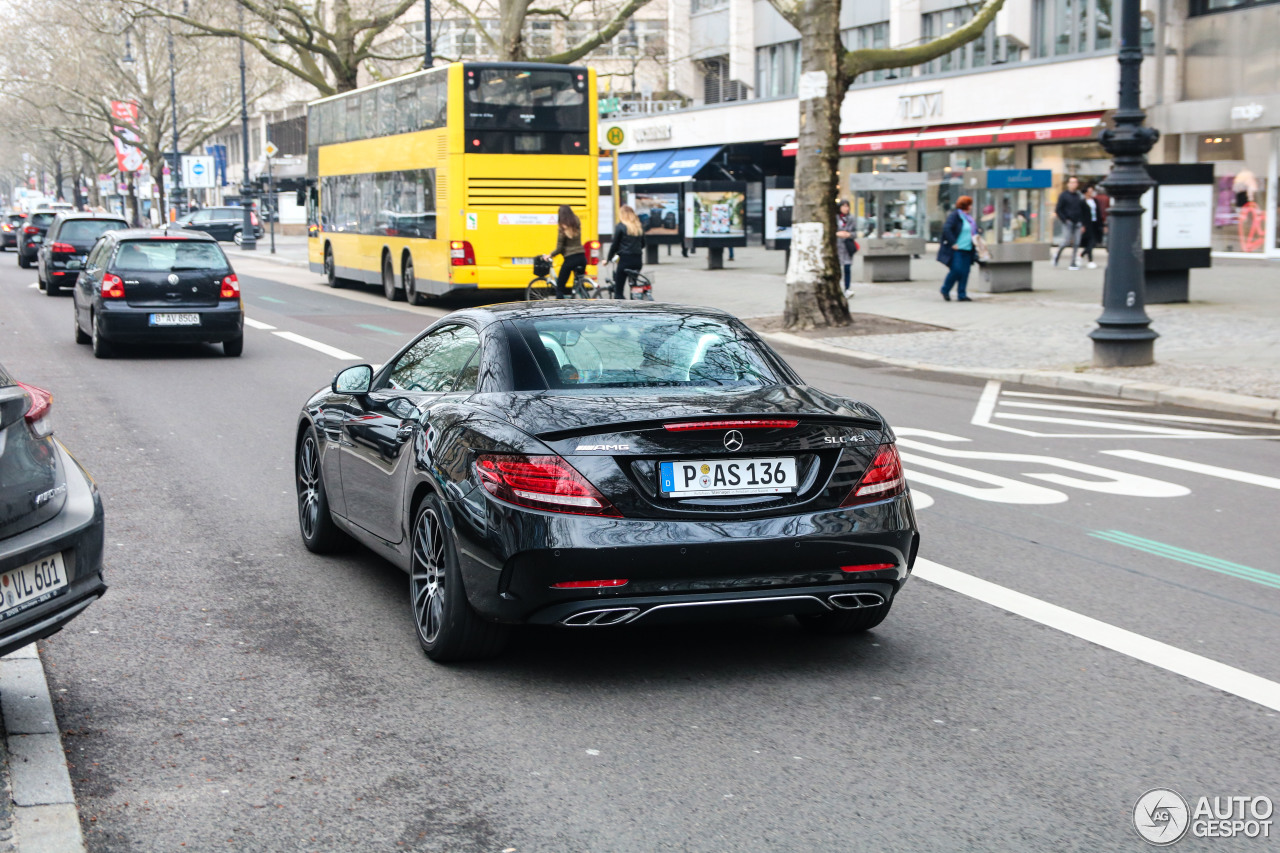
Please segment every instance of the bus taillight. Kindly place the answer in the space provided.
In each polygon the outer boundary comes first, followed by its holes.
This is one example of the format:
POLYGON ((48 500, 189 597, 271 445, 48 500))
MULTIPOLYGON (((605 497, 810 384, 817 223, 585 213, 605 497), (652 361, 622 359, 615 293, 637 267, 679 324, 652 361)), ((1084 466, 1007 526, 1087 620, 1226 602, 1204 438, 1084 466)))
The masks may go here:
POLYGON ((474 266, 476 262, 473 248, 469 241, 451 241, 451 262, 453 266, 474 266))
POLYGON ((599 265, 600 259, 600 247, 601 245, 599 241, 588 241, 585 246, 587 257, 587 265, 599 265))

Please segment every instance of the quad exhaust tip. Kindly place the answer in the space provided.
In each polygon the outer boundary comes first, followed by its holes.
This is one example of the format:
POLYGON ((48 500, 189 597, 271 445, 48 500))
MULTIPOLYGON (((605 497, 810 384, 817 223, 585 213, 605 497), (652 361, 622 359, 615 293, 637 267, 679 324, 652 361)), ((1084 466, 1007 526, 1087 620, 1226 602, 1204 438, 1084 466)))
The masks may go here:
POLYGON ((563 619, 560 624, 572 627, 598 627, 622 624, 631 620, 640 613, 640 609, 635 607, 626 608, 611 608, 585 611, 574 614, 563 619))
POLYGON ((867 592, 859 592, 857 593, 843 593, 830 596, 828 600, 831 605, 841 610, 853 610, 880 606, 885 600, 883 596, 877 593, 867 592))

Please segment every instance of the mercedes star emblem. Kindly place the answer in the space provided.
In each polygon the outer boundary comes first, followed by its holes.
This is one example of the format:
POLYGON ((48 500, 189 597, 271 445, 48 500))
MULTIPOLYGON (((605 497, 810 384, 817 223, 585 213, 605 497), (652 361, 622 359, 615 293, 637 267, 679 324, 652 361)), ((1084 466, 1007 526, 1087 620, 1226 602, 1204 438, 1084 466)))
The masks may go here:
POLYGON ((735 429, 727 432, 724 437, 724 445, 726 449, 732 452, 739 450, 743 445, 743 437, 740 431, 735 429))
POLYGON ((169 284, 174 285, 178 284, 180 279, 178 275, 174 273, 170 273, 167 280, 169 284))

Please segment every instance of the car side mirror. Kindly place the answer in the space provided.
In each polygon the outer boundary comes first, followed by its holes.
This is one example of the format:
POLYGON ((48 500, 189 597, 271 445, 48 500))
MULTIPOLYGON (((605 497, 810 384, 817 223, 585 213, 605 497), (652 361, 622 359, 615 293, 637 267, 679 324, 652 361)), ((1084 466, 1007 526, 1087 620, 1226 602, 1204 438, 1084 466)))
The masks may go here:
POLYGON ((344 369, 335 376, 331 386, 334 393, 340 394, 355 395, 367 394, 371 389, 373 374, 373 369, 371 365, 363 364, 344 369))

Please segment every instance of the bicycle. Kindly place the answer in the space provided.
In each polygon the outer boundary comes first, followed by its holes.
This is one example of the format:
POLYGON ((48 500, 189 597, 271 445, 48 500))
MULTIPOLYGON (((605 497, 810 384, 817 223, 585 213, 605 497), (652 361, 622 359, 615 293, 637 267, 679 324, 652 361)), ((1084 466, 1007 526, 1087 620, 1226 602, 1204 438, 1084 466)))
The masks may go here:
MULTIPOLYGON (((525 293, 525 301, 538 301, 556 298, 557 278, 551 270, 550 261, 540 263, 541 259, 534 263, 534 278, 528 283, 525 293)), ((612 294, 611 288, 598 286, 595 278, 589 275, 574 275, 574 285, 566 292, 565 299, 594 299, 611 298, 612 294)))
POLYGON ((652 282, 638 270, 626 270, 628 290, 628 299, 644 301, 653 301, 652 282))

